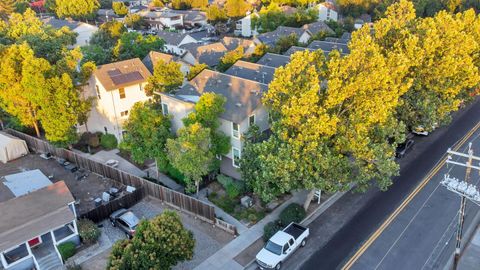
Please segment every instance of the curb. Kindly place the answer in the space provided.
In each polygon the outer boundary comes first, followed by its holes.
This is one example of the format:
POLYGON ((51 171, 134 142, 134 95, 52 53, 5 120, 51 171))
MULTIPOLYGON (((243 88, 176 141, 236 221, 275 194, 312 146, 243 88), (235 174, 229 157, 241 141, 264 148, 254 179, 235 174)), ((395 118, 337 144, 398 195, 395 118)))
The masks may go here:
MULTIPOLYGON (((350 189, 349 190, 341 192, 337 192, 321 204, 316 210, 311 213, 299 223, 302 225, 306 226, 313 222, 315 219, 323 213, 330 207, 347 193, 350 189)), ((255 259, 253 259, 253 260, 246 265, 245 265, 244 269, 246 269, 250 267, 255 263, 255 259)))

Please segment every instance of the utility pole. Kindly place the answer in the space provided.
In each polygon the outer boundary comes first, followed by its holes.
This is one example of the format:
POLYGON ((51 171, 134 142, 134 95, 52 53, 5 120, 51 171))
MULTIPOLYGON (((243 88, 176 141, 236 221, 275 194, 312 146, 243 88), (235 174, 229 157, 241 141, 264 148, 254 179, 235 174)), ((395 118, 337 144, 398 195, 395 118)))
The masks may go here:
POLYGON ((472 143, 469 143, 468 153, 467 154, 459 152, 453 151, 450 149, 447 150, 448 156, 446 162, 452 164, 461 166, 466 167, 466 169, 464 181, 459 181, 455 178, 450 178, 448 174, 446 175, 444 180, 441 184, 447 187, 451 191, 455 192, 461 196, 461 202, 459 211, 459 215, 456 233, 456 243, 454 257, 454 263, 453 270, 457 269, 458 263, 460 257, 461 251, 461 245, 462 241, 465 216, 465 211, 467 198, 475 202, 478 198, 478 192, 474 186, 467 183, 470 177, 471 171, 473 169, 480 171, 480 166, 475 166, 471 163, 475 160, 480 162, 480 157, 474 156, 473 154, 472 143), (467 160, 465 163, 456 161, 453 160, 452 156, 467 158, 467 160))

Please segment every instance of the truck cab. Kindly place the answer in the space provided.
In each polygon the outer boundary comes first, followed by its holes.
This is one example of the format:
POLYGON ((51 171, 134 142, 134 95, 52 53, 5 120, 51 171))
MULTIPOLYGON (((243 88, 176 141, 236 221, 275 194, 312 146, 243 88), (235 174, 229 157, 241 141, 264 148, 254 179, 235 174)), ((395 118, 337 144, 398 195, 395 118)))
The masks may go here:
POLYGON ((309 229, 295 223, 290 223, 285 229, 274 234, 267 242, 260 252, 257 254, 256 259, 257 263, 261 269, 274 269, 278 270, 281 269, 281 264, 300 246, 305 246, 307 238, 309 234, 309 229))

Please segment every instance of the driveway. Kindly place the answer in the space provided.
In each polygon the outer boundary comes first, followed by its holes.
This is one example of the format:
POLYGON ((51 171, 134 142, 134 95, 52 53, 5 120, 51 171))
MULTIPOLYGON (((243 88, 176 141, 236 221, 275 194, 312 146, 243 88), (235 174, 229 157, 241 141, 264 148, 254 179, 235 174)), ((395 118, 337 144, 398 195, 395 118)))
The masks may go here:
MULTIPOLYGON (((174 270, 192 269, 217 251, 233 239, 233 236, 209 224, 182 212, 177 212, 181 218, 183 224, 185 228, 193 232, 196 241, 195 244, 194 256, 192 260, 180 263, 173 268, 174 270)), ((152 198, 147 198, 130 208, 137 217, 142 218, 150 219, 160 214, 167 209, 171 209, 167 205, 156 199, 152 198)), ((119 229, 112 226, 108 220, 102 221, 102 231, 112 243, 126 238, 125 234, 119 229)), ((109 250, 94 257, 84 263, 86 269, 91 269, 90 264, 95 265, 95 269, 104 269, 108 259, 109 250)))

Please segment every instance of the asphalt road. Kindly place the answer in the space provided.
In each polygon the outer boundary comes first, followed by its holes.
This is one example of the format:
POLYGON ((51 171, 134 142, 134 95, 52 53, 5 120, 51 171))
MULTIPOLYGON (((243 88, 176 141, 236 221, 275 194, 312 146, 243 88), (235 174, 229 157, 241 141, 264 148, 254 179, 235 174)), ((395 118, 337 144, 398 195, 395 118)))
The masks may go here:
MULTIPOLYGON (((436 131, 428 137, 416 137, 415 149, 400 163, 401 167, 400 176, 394 179, 394 183, 385 193, 374 188, 363 194, 349 192, 333 206, 309 225, 312 235, 306 248, 297 252, 284 265, 284 269, 337 269, 342 267, 346 262, 415 188, 443 156, 446 150, 457 142, 480 121, 480 105, 478 101, 455 116, 451 124, 436 131)), ((454 227, 455 216, 459 205, 459 198, 437 185, 445 172, 451 168, 444 166, 401 212, 355 263, 351 269, 426 269, 438 267, 453 251, 451 237, 454 227)), ((470 204, 467 209, 467 224, 471 220, 478 209, 470 204)), ((453 168, 452 175, 462 178, 465 170, 453 168)), ((480 139, 474 140, 474 147, 480 155, 480 139)), ((472 177, 472 181, 478 181, 478 173, 476 178, 472 177)), ((478 136, 478 131, 471 139, 478 136)))

